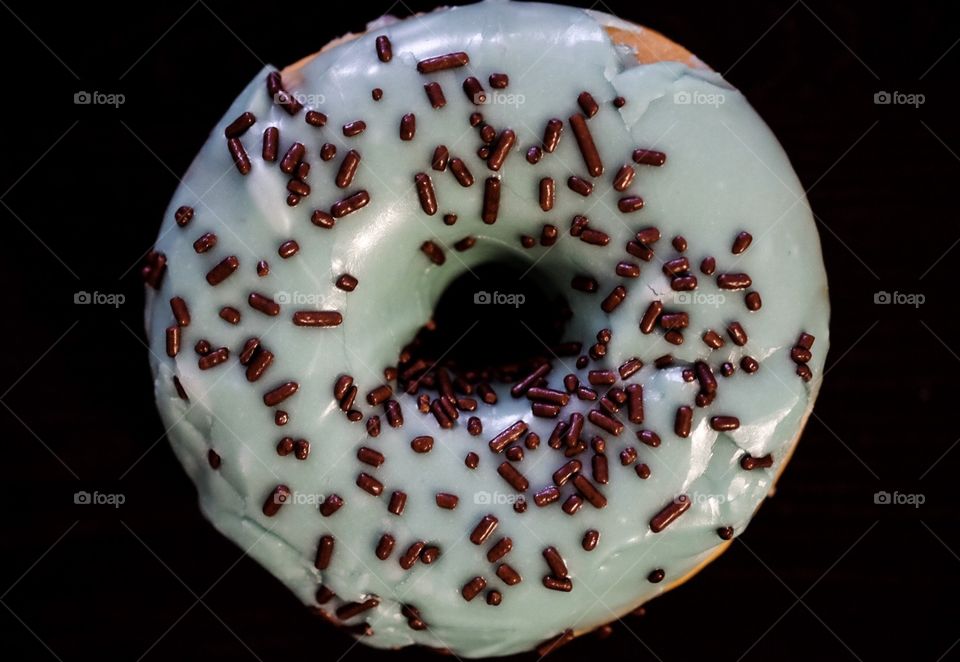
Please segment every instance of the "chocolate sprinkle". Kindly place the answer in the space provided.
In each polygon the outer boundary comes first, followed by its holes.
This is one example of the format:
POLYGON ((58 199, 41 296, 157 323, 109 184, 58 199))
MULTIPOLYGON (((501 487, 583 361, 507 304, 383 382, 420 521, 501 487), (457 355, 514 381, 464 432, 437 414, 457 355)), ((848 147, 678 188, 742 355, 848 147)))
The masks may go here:
POLYGON ((167 356, 172 358, 178 355, 180 347, 180 339, 181 335, 180 330, 180 326, 176 325, 167 327, 165 335, 165 343, 167 356))
POLYGON ((474 178, 466 165, 460 158, 452 158, 449 163, 451 171, 454 175, 458 182, 463 187, 470 187, 474 182, 474 178))
POLYGON ((427 241, 420 245, 420 250, 426 255, 431 262, 439 266, 444 264, 446 260, 445 255, 441 247, 432 241, 427 241))
POLYGON ((446 169, 449 158, 449 152, 445 145, 438 145, 434 151, 431 162, 432 168, 437 171, 443 171, 446 169))
POLYGON ((469 63, 469 56, 464 52, 455 52, 420 60, 417 64, 417 70, 422 74, 427 74, 448 69, 464 66, 469 63))
POLYGON ((228 150, 238 171, 241 175, 245 175, 249 173, 251 169, 251 163, 244 147, 238 138, 232 138, 227 141, 228 150))
POLYGON ((687 495, 680 495, 673 500, 653 517, 650 521, 649 525, 651 530, 655 533, 659 533, 681 515, 689 509, 691 502, 687 495))
POLYGON ((564 592, 568 592, 572 590, 572 581, 568 578, 560 578, 548 575, 543 577, 543 584, 546 588, 564 592))
POLYGON ((461 591, 462 595, 466 601, 472 601, 486 586, 486 580, 480 576, 476 576, 464 585, 461 591))
POLYGON ((723 273, 716 276, 716 281, 719 288, 727 290, 738 290, 748 288, 752 283, 750 276, 744 273, 723 273))
POLYGON ((350 150, 344 157, 336 176, 335 183, 338 188, 346 188, 352 183, 361 160, 361 155, 355 150, 350 150))
POLYGON ((599 105, 589 92, 583 91, 578 97, 578 103, 585 116, 590 119, 595 116, 599 109, 599 105))
POLYGON ((315 110, 310 110, 305 115, 305 122, 311 126, 319 128, 325 126, 328 120, 327 116, 323 113, 315 110))
POLYGON ((270 298, 262 294, 252 291, 248 297, 248 304, 253 308, 269 316, 275 316, 279 314, 280 310, 280 305, 275 302, 270 298))
POLYGON ((434 215, 437 210, 437 204, 436 197, 432 181, 429 175, 421 172, 416 174, 414 178, 415 183, 422 210, 428 215, 434 215))
POLYGON ((212 286, 218 285, 235 272, 239 266, 239 259, 235 256, 228 256, 221 261, 206 274, 206 280, 212 286))
POLYGON ((540 208, 544 211, 549 211, 553 208, 555 199, 555 184, 553 179, 549 177, 543 177, 539 183, 539 200, 540 208))
POLYGON ((503 89, 507 87, 509 83, 509 78, 507 74, 503 73, 494 73, 489 76, 488 80, 491 87, 495 89, 503 89))
POLYGON ((391 496, 388 506, 388 511, 393 514, 398 516, 402 515, 405 505, 407 497, 406 493, 399 491, 394 491, 391 496))
POLYGON ((404 115, 403 115, 401 119, 399 133, 401 140, 405 141, 409 141, 414 138, 416 130, 416 119, 414 113, 409 113, 404 115))
POLYGON ((291 490, 285 485, 281 484, 276 486, 268 496, 262 507, 263 514, 268 517, 273 517, 279 512, 281 508, 291 497, 291 490))
POLYGON ((543 150, 551 154, 556 148, 559 142, 564 127, 562 120, 555 118, 548 120, 546 125, 543 140, 543 150))
POLYGON ((356 484, 365 491, 374 496, 379 496, 382 494, 384 487, 382 483, 368 474, 361 472, 356 479, 356 484))
POLYGON ((506 584, 510 586, 516 585, 522 581, 520 574, 516 570, 506 563, 502 563, 497 567, 496 572, 497 576, 506 584))
POLYGON ((194 209, 188 205, 181 206, 175 211, 174 218, 178 226, 185 227, 192 219, 194 215, 194 209))
POLYGON ((505 461, 499 465, 497 470, 499 475, 512 487, 519 492, 525 492, 529 486, 529 482, 509 461, 505 461))
POLYGON ((398 559, 399 564, 403 569, 408 570, 413 567, 413 566, 419 558, 426 545, 425 541, 414 541, 398 559))
POLYGON ((591 176, 596 177, 600 176, 603 172, 603 167, 601 159, 589 129, 586 123, 586 118, 580 113, 570 116, 569 121, 588 172, 591 176))
POLYGON ((484 194, 481 218, 484 223, 490 225, 496 223, 499 208, 501 185, 500 179, 491 176, 487 178, 485 183, 484 194))
POLYGON ((378 59, 382 62, 386 63, 392 61, 392 46, 388 36, 382 35, 377 37, 375 43, 378 59))
POLYGON ((337 288, 347 292, 352 292, 358 286, 358 279, 349 274, 343 274, 337 278, 335 285, 337 288))
POLYGON ((692 408, 688 406, 679 406, 676 412, 674 427, 675 434, 682 438, 687 438, 691 432, 692 418, 692 408))
POLYGON ((488 514, 483 517, 475 527, 470 535, 471 542, 476 545, 482 545, 489 537, 497 527, 498 523, 498 519, 493 514, 488 514))
POLYGON ((505 129, 501 132, 497 141, 493 146, 489 157, 487 163, 489 169, 495 171, 499 171, 508 155, 516 140, 516 135, 514 131, 510 129, 505 129))
POLYGON ((665 162, 667 156, 663 153, 658 151, 638 148, 633 152, 632 157, 634 161, 639 164, 658 166, 662 166, 665 162))
POLYGON ((333 204, 330 210, 330 214, 335 218, 340 218, 361 209, 369 203, 370 197, 366 190, 362 190, 333 204))
POLYGON ((633 181, 636 173, 634 168, 628 164, 624 164, 617 173, 613 182, 613 187, 616 191, 621 192, 625 191, 633 181))
POLYGON ((568 188, 584 197, 588 196, 592 193, 593 187, 592 183, 572 174, 567 181, 568 188))
POLYGON ((282 243, 278 249, 278 253, 280 257, 286 259, 296 254, 299 250, 299 246, 297 242, 293 240, 289 240, 282 243))
POLYGON ((441 86, 437 82, 432 82, 425 85, 424 88, 429 102, 434 109, 440 109, 446 105, 446 100, 441 86))
POLYGON ((642 318, 641 318, 639 327, 642 333, 647 334, 651 333, 654 329, 657 322, 663 310, 663 306, 662 302, 655 300, 649 304, 642 318))
POLYGON ((644 202, 642 198, 638 196, 630 196, 621 198, 618 202, 618 209, 624 213, 629 213, 637 211, 643 208, 644 202))
POLYGON ((342 314, 336 311, 310 311, 302 310, 294 312, 292 319, 294 324, 298 326, 315 327, 328 327, 339 326, 342 322, 342 314))
POLYGON ((437 493, 435 497, 437 506, 441 508, 450 510, 455 509, 458 503, 459 499, 456 495, 448 493, 437 493))
POLYGON ((433 437, 425 435, 415 437, 411 442, 410 445, 414 452, 422 454, 430 452, 432 450, 434 443, 433 437))
POLYGON ((728 325, 727 330, 729 336, 735 345, 741 346, 745 345, 748 339, 746 332, 738 322, 734 321, 728 325))
POLYGON ((344 502, 342 498, 335 494, 329 494, 324 500, 319 509, 322 516, 329 517, 335 513, 343 506, 344 502))
POLYGON ((375 553, 378 559, 382 560, 386 560, 391 554, 395 544, 395 538, 388 533, 384 533, 380 538, 375 549, 375 553))
POLYGON ((476 77, 470 76, 464 80, 462 87, 465 94, 470 102, 476 105, 481 105, 487 102, 487 96, 480 81, 476 77))
POLYGON ((741 459, 741 467, 745 470, 753 470, 759 468, 770 468, 773 464, 773 456, 769 453, 760 457, 753 457, 749 455, 744 455, 741 459))
POLYGON ((730 251, 734 254, 741 254, 749 247, 752 242, 752 236, 749 232, 741 231, 735 238, 730 251))
POLYGON ((366 128, 365 122, 361 120, 355 120, 343 125, 342 130, 343 134, 347 137, 354 137, 363 132, 366 128))

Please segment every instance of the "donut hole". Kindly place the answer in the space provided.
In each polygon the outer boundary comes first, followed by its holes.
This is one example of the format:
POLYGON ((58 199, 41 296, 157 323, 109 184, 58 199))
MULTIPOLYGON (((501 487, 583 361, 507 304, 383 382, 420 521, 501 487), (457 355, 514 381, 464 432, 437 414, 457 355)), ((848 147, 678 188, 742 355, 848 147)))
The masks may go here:
POLYGON ((523 262, 498 260, 479 264, 459 276, 448 285, 438 300, 431 319, 417 334, 405 351, 408 364, 420 359, 431 365, 435 363, 462 371, 489 372, 491 378, 511 379, 532 366, 553 359, 552 349, 562 343, 567 321, 572 316, 568 303, 557 289, 555 279, 549 279, 535 267, 523 262))

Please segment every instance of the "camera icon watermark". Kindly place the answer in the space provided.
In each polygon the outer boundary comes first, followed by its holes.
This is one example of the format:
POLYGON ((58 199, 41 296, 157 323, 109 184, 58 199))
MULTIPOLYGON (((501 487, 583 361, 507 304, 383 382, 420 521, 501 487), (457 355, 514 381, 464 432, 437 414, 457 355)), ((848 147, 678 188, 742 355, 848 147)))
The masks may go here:
POLYGON ((696 291, 680 291, 678 292, 673 292, 673 303, 677 305, 693 305, 719 307, 726 302, 726 296, 722 293, 711 293, 696 291))
POLYGON ((126 98, 124 94, 120 93, 106 93, 98 91, 76 91, 73 97, 73 103, 76 105, 87 105, 110 106, 117 108, 126 102, 126 98))
POLYGON ((121 493, 102 493, 98 491, 89 492, 87 491, 79 491, 74 493, 73 498, 74 504, 79 505, 106 505, 118 508, 126 502, 126 496, 121 493))
POLYGON ((898 91, 889 92, 887 91, 879 91, 874 94, 873 101, 875 105, 907 105, 916 108, 925 103, 925 95, 920 93, 906 93, 898 91))
POLYGON ((926 495, 919 493, 902 493, 897 491, 891 492, 883 491, 879 491, 874 494, 874 504, 879 505, 909 505, 918 508, 924 504, 926 500, 926 495))
POLYGON ((74 293, 73 301, 75 305, 104 305, 111 306, 118 308, 125 303, 126 299, 125 295, 121 293, 113 293, 78 291, 74 293))
POLYGON ((505 293, 496 291, 492 292, 482 291, 478 291, 474 293, 473 304, 482 305, 506 305, 518 308, 525 303, 526 299, 525 295, 521 293, 505 293))
POLYGON ((917 308, 925 303, 925 295, 921 293, 905 293, 896 291, 892 292, 882 291, 878 291, 874 293, 874 304, 879 305, 910 305, 917 308))
POLYGON ((673 103, 677 105, 701 105, 717 107, 725 103, 725 94, 717 92, 709 92, 680 90, 673 93, 673 103))

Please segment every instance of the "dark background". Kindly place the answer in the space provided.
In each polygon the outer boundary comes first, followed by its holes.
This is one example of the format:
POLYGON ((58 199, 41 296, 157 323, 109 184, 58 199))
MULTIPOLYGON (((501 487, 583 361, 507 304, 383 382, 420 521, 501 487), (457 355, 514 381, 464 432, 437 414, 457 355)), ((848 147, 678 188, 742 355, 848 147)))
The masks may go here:
MULTIPOLYGON (((170 451, 155 411, 142 332, 142 288, 137 271, 177 182, 215 122, 265 61, 283 66, 388 10, 399 15, 430 8, 430 3, 349 2, 349 18, 334 18, 328 3, 292 3, 284 7, 201 2, 142 3, 118 13, 92 4, 13 3, 0 9, 0 38, 8 48, 0 152, 0 217, 3 223, 0 418, 4 447, 5 522, 0 537, 0 639, 4 659, 196 660, 420 659, 424 652, 385 653, 361 646, 313 618, 283 587, 201 519, 191 485, 170 451), (73 505, 73 493, 81 489, 121 492, 127 500, 120 508, 73 505), (117 308, 73 305, 75 291, 122 293, 127 301, 117 308), (73 104, 80 90, 124 93, 128 101, 119 108, 73 104)), ((817 214, 831 286, 832 343, 822 395, 789 470, 746 534, 695 580, 647 606, 646 616, 626 619, 606 641, 585 636, 555 654, 558 660, 593 655, 659 660, 960 659, 957 472, 958 331, 956 269, 960 256, 956 185, 960 175, 960 138, 957 127, 960 22, 948 2, 872 3, 756 2, 598 3, 597 7, 656 28, 684 44, 741 89, 785 144, 817 214), (924 294, 923 306, 875 305, 877 291, 924 294), (874 504, 878 490, 924 495, 922 506, 874 504), (921 106, 873 103, 879 91, 924 94, 921 106)))

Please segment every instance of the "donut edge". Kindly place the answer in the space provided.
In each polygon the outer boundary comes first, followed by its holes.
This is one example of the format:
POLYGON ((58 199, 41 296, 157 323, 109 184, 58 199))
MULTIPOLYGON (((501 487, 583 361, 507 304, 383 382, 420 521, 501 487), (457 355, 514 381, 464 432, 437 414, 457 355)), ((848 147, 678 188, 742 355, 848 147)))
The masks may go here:
MULTIPOLYGON (((638 65, 654 64, 660 62, 678 62, 696 70, 713 71, 713 69, 690 51, 657 31, 640 24, 631 22, 606 13, 584 8, 584 13, 597 22, 608 36, 615 47, 625 47, 633 54, 638 65)), ((368 24, 367 30, 355 33, 346 33, 331 40, 318 50, 282 68, 281 75, 287 85, 296 86, 302 82, 301 70, 312 62, 318 56, 389 25, 411 18, 422 17, 431 13, 449 10, 450 6, 439 6, 430 12, 418 12, 406 18, 400 19, 387 15, 368 24)), ((620 621, 646 604, 684 584, 728 550, 735 538, 719 545, 697 565, 685 574, 665 585, 658 595, 645 600, 641 599, 622 610, 604 624, 573 631, 567 642, 596 631, 607 625, 620 621)), ((797 433, 791 441, 788 452, 773 478, 766 498, 773 496, 780 478, 793 456, 805 429, 821 386, 821 380, 817 379, 808 390, 808 404, 797 433)), ((451 651, 422 645, 413 645, 414 649, 425 650, 440 655, 450 655, 451 651)), ((764 502, 758 504, 750 518, 752 520, 764 502)), ((553 641, 554 636, 543 643, 553 641)))

